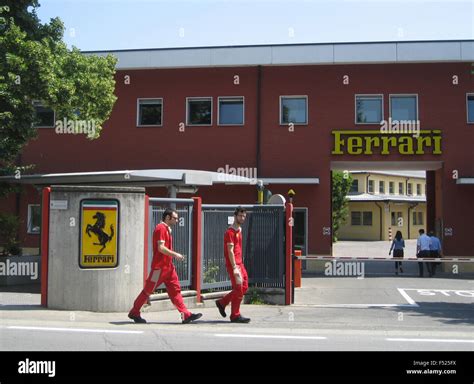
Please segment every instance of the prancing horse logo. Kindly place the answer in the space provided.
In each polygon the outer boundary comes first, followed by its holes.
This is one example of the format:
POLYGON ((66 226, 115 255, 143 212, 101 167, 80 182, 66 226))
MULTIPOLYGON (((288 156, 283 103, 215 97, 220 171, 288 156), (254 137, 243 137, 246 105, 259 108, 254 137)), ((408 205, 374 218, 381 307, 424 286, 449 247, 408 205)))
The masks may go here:
POLYGON ((95 245, 99 245, 103 247, 99 251, 100 254, 106 247, 106 244, 111 241, 114 235, 114 228, 112 224, 110 226, 110 236, 103 230, 105 226, 106 216, 101 212, 97 212, 93 217, 97 221, 92 225, 88 224, 86 228, 86 232, 89 237, 91 237, 90 232, 94 233, 97 237, 99 242, 97 243, 92 243, 95 245))

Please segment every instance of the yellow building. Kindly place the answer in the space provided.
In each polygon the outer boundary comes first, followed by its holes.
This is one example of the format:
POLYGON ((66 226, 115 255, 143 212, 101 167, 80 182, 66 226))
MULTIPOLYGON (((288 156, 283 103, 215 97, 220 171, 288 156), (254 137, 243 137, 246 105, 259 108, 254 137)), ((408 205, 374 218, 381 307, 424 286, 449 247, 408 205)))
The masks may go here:
POLYGON ((355 171, 350 173, 353 179, 351 191, 347 196, 349 203, 349 212, 345 222, 338 231, 338 240, 389 240, 390 230, 393 238, 399 229, 402 233, 404 239, 417 239, 419 229, 426 229, 426 183, 424 171, 355 171))

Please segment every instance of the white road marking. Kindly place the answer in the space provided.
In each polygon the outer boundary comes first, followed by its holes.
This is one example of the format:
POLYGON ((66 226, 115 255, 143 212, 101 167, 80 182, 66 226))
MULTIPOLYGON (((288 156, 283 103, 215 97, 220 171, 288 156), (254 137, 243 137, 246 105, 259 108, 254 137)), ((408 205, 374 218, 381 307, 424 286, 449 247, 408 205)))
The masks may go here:
MULTIPOLYGON (((337 308, 361 308, 382 307, 412 307, 415 305, 409 304, 293 304, 292 307, 310 307, 337 308)), ((419 306, 416 303, 415 306, 419 306)))
POLYGON ((397 289, 401 295, 405 298, 410 305, 411 306, 415 307, 419 307, 419 305, 404 291, 407 289, 401 288, 397 288, 397 289))
POLYGON ((303 336, 281 335, 268 335, 248 334, 214 334, 215 337, 234 338, 253 338, 276 339, 290 339, 313 340, 320 340, 327 339, 326 337, 314 336, 303 336))
POLYGON ((422 339, 396 338, 386 338, 387 341, 398 341, 419 342, 434 342, 441 343, 439 342, 452 343, 474 343, 474 340, 462 339, 422 339))
POLYGON ((44 327, 22 326, 7 326, 6 329, 27 330, 48 331, 71 332, 94 333, 105 333, 128 334, 140 334, 145 333, 142 331, 133 331, 117 330, 95 329, 70 328, 64 328, 44 327))

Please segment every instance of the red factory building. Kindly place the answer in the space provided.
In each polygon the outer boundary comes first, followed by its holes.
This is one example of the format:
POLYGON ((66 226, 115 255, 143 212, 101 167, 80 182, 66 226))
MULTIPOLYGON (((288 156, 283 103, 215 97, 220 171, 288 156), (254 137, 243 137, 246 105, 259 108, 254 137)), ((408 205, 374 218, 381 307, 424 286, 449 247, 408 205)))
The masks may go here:
MULTIPOLYGON (((474 41, 437 41, 334 44, 309 44, 136 50, 85 53, 102 54, 112 53, 118 57, 115 92, 118 99, 99 139, 90 142, 82 135, 58 134, 45 113, 45 127, 39 129, 39 136, 26 147, 22 156, 22 164, 36 164, 35 174, 152 169, 191 169, 212 171, 235 168, 257 170, 257 175, 271 192, 286 195, 290 188, 295 190, 294 204, 298 209, 298 225, 303 227, 308 254, 331 255, 331 171, 336 170, 425 170, 427 179, 427 229, 436 230, 442 238, 445 256, 474 256, 474 203, 474 56, 474 41), (381 121, 389 122, 388 129, 381 131, 381 121), (397 126, 396 121, 413 123, 397 126)), ((30 185, 27 193, 12 197, 2 207, 22 217, 21 240, 24 247, 39 247, 39 237, 34 226, 34 205, 40 202, 39 193, 30 185)), ((202 197, 204 203, 255 203, 257 195, 255 186, 225 186, 201 187, 196 194, 202 197)), ((166 196, 166 188, 148 188, 149 196, 166 196)))

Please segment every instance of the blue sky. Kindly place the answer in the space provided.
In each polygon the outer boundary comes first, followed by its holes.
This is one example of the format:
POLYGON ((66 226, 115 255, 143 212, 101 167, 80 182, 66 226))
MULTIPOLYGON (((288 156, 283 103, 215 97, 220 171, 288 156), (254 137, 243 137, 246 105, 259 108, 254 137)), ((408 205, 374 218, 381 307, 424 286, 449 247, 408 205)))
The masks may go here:
POLYGON ((102 50, 207 46, 341 42, 474 39, 474 0, 450 1, 400 0, 396 1, 320 0, 149 0, 40 0, 41 7, 36 11, 43 23, 56 16, 61 18, 66 28, 64 39, 69 46, 73 45, 83 50, 102 50))

